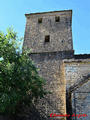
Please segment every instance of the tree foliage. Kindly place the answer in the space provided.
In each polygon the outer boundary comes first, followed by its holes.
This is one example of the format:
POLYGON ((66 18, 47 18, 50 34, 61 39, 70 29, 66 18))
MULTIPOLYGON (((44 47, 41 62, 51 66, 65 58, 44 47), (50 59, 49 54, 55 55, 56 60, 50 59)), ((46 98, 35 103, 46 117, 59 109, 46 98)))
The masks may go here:
POLYGON ((18 40, 17 33, 12 30, 14 29, 9 28, 8 30, 7 28, 7 33, 5 34, 2 32, 0 32, 0 113, 10 113, 15 114, 16 112, 16 107, 20 104, 24 104, 24 105, 32 103, 32 101, 36 100, 39 97, 43 97, 46 93, 43 87, 43 86, 45 83, 44 79, 39 76, 38 73, 38 72, 32 61, 30 59, 28 55, 28 52, 25 51, 21 52, 19 50, 18 40))

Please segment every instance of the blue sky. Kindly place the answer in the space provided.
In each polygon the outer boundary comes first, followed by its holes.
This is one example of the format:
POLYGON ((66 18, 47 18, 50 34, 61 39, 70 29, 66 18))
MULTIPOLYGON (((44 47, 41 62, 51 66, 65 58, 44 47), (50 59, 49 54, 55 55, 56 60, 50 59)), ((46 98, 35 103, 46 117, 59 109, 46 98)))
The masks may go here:
POLYGON ((0 30, 1 30, 5 32, 7 27, 10 27, 12 24, 16 32, 18 32, 19 36, 24 36, 25 26, 26 21, 24 13, 40 12, 50 11, 63 10, 72 9, 73 11, 73 15, 72 20, 73 24, 72 25, 73 43, 74 49, 76 54, 86 53, 90 53, 90 0, 0 0, 0 30))

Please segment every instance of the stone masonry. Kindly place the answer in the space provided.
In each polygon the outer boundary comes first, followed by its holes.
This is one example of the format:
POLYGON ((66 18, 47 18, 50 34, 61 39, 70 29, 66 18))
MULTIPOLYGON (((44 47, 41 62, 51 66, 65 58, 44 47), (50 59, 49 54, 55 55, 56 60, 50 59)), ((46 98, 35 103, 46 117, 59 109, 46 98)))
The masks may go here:
POLYGON ((67 109, 69 113, 81 114, 85 114, 89 115, 86 117, 82 117, 80 118, 74 117, 73 120, 78 120, 76 119, 83 120, 89 120, 90 118, 90 57, 87 59, 74 59, 64 60, 65 68, 65 72, 66 86, 66 90, 68 95, 67 98, 67 108, 68 108, 70 109, 67 109), (71 109, 69 108, 71 107, 71 109))
POLYGON ((73 50, 72 37, 72 30, 71 26, 72 22, 72 11, 70 10, 66 11, 60 11, 54 12, 40 13, 32 14, 34 13, 30 14, 25 14, 25 15, 27 19, 25 33, 25 40, 24 44, 26 44, 28 48, 32 49, 32 53, 39 53, 48 52, 65 51, 71 51, 73 50), (48 35, 50 36, 50 40, 49 42, 45 42, 45 36, 49 36, 48 35), (40 18, 42 21, 41 23, 37 22, 39 21, 40 18), (56 17, 57 18, 59 19, 57 23, 56 21, 56 17))
MULTIPOLYGON (((40 76, 41 76, 46 79, 46 84, 45 88, 53 94, 49 94, 43 99, 38 100, 38 102, 36 106, 36 108, 40 114, 40 117, 33 118, 33 117, 28 120, 32 120, 61 120, 66 120, 66 117, 60 117, 50 118, 50 114, 52 113, 61 114, 70 114, 72 115, 73 113, 77 114, 81 113, 82 115, 83 113, 88 114, 88 118, 80 118, 81 120, 85 119, 89 120, 90 118, 90 89, 90 55, 78 55, 74 55, 73 45, 72 38, 72 10, 65 10, 61 11, 57 11, 49 12, 37 13, 25 14, 26 18, 26 24, 24 40, 24 48, 26 45, 28 49, 31 49, 30 57, 34 62, 36 67, 40 69, 39 72, 40 76), (84 59, 83 58, 82 60, 83 56, 85 56, 84 59)), ((77 120, 77 116, 73 119, 77 120)), ((69 117, 69 120, 72 119, 72 117, 69 117)))

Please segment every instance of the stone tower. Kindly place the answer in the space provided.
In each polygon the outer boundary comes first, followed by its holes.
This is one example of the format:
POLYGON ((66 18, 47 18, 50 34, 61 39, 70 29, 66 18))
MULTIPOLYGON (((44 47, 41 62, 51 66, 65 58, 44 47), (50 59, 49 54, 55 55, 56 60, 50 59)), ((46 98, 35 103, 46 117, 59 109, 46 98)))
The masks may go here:
MULTIPOLYGON (((68 58, 72 58, 73 56, 73 52, 72 33, 72 10, 66 10, 62 11, 57 11, 49 12, 37 13, 25 14, 26 18, 26 25, 25 32, 24 47, 25 45, 32 50, 30 56, 35 63, 36 66, 40 69, 39 73, 42 77, 46 79, 46 86, 45 86, 47 90, 52 92, 53 93, 48 95, 43 99, 39 100, 38 105, 37 103, 36 108, 40 114, 40 118, 36 118, 36 120, 40 120, 40 119, 44 120, 49 120, 51 119, 50 116, 51 113, 66 114, 66 87, 65 74, 64 68, 63 59, 68 58)), ((63 117, 58 118, 61 120, 65 120, 67 118, 63 117)))
POLYGON ((32 49, 32 53, 40 53, 49 52, 66 51, 73 51, 72 36, 72 27, 71 29, 72 21, 72 12, 71 10, 68 10, 64 11, 56 11, 52 12, 38 13, 25 14, 26 18, 27 18, 25 34, 25 43, 28 47, 32 49))

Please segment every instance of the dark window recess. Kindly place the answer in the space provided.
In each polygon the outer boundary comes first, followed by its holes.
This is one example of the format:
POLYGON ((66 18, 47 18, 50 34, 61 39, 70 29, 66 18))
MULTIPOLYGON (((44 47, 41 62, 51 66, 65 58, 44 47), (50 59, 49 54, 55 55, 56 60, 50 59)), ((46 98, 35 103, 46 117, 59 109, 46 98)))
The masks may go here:
POLYGON ((51 42, 50 41, 50 35, 46 35, 48 36, 45 36, 45 43, 51 42))
POLYGON ((55 17, 55 22, 60 22, 60 17, 58 16, 55 17))
POLYGON ((64 43, 64 40, 60 41, 63 43, 64 43))
POLYGON ((38 21, 38 23, 42 23, 42 18, 39 18, 38 21))

